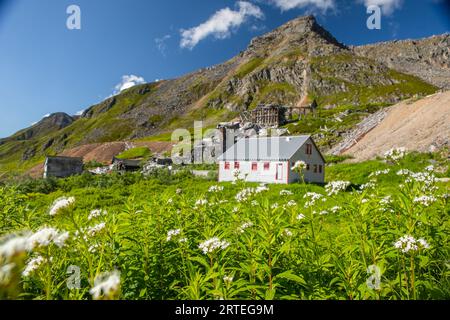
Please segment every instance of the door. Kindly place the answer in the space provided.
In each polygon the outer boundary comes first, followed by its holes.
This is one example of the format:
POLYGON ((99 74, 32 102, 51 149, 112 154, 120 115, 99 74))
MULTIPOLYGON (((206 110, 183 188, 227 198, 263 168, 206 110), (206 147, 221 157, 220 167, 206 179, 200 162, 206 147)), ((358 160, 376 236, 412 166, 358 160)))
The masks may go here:
POLYGON ((276 176, 276 180, 278 181, 282 181, 284 179, 284 175, 283 164, 277 164, 276 176))

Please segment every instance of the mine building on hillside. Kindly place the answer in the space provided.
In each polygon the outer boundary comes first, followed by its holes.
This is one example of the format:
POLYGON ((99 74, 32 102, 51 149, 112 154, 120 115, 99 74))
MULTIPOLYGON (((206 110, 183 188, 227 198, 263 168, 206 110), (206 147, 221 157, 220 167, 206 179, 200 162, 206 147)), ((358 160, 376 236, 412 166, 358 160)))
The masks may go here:
POLYGON ((66 157, 58 156, 53 157, 49 156, 46 159, 44 166, 44 178, 54 177, 59 178, 64 178, 75 175, 82 174, 83 172, 83 158, 66 157))
POLYGON ((325 179, 325 159, 317 147, 311 136, 294 136, 290 137, 243 138, 219 157, 219 182, 234 181, 238 178, 251 182, 285 184, 289 184, 300 180, 299 174, 293 171, 292 168, 296 162, 301 161, 305 162, 307 166, 303 173, 304 182, 317 183, 324 183, 325 179))
POLYGON ((271 127, 278 127, 284 125, 286 122, 286 114, 287 108, 283 106, 273 105, 258 105, 251 113, 251 121, 252 123, 266 128, 271 127))
POLYGON ((141 162, 143 161, 139 160, 135 160, 121 159, 114 157, 112 161, 113 169, 113 170, 118 171, 124 171, 131 172, 138 171, 142 168, 141 162))

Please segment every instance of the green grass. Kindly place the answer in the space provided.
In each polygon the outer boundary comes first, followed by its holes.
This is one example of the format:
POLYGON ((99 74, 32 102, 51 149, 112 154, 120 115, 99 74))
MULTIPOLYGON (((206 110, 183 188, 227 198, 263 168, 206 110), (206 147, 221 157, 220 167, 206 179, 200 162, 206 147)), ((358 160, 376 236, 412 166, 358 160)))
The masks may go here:
POLYGON ((336 164, 327 168, 327 181, 348 180, 352 186, 335 194, 327 194, 327 188, 315 185, 294 184, 289 186, 269 185, 266 191, 247 193, 248 197, 237 197, 243 191, 258 185, 242 181, 219 184, 224 189, 214 193, 217 182, 193 177, 184 171, 172 176, 166 169, 146 178, 136 174, 98 176, 84 175, 61 180, 35 180, 0 187, 0 237, 26 230, 36 232, 45 226, 70 232, 64 246, 60 247, 50 241, 34 247, 31 252, 23 252, 16 246, 17 254, 0 259, 0 267, 7 263, 15 263, 6 285, 0 282, 0 299, 65 299, 84 300, 93 299, 89 292, 99 274, 116 270, 120 272, 120 287, 98 298, 139 300, 150 299, 212 300, 216 299, 243 300, 329 299, 336 300, 379 300, 450 299, 450 286, 448 266, 450 222, 449 218, 448 183, 405 182, 405 178, 396 174, 401 168, 421 172, 433 161, 438 177, 449 176, 446 154, 424 154, 412 153, 398 163, 377 160, 356 164, 336 164), (425 240, 431 247, 405 253, 393 246, 404 234, 425 240), (62 195, 75 197, 75 203, 53 216, 48 215, 51 204, 62 195), (78 266, 81 271, 80 290, 67 290, 68 266, 78 266), (214 236, 230 245, 204 254, 198 246, 214 236), (20 274, 30 259, 39 255, 46 260, 27 276, 20 274), (380 269, 379 288, 373 289, 367 285, 370 275, 367 271, 370 266, 380 269), (415 198, 425 195, 437 198, 428 206, 414 202, 415 198), (374 180, 374 188, 358 192, 354 188, 374 180), (95 209, 106 210, 105 214, 89 219, 90 212, 95 209), (312 206, 309 191, 318 194, 327 201, 316 200, 312 206), (375 177, 370 173, 386 169, 390 170, 375 177), (169 231, 179 229, 178 233, 169 237, 169 231), (232 281, 225 281, 226 277, 233 277, 232 281))
POLYGON ((235 75, 237 78, 241 79, 243 78, 255 70, 260 66, 261 66, 264 61, 264 58, 253 58, 253 59, 246 63, 240 66, 236 72, 235 75))
POLYGON ((125 151, 118 155, 116 158, 121 159, 134 159, 147 158, 151 156, 151 151, 146 147, 137 147, 125 151))

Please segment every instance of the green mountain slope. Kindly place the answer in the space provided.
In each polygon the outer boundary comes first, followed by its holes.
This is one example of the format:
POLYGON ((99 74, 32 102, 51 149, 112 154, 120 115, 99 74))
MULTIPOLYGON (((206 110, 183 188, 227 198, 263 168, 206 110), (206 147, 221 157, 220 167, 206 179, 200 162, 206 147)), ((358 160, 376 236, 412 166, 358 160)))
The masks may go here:
POLYGON ((330 145, 338 141, 341 133, 356 124, 361 117, 382 107, 416 95, 427 95, 436 91, 436 87, 416 77, 395 71, 381 63, 355 54, 353 50, 340 43, 327 31, 318 25, 314 17, 308 16, 293 20, 275 30, 253 40, 247 49, 225 63, 189 74, 179 78, 136 86, 87 109, 81 117, 65 117, 70 120, 59 126, 44 126, 42 121, 36 125, 40 130, 26 129, 9 138, 0 140, 0 172, 23 171, 42 161, 45 155, 58 153, 67 148, 92 143, 139 139, 167 139, 171 131, 177 128, 191 128, 194 120, 204 120, 206 126, 215 126, 216 122, 231 120, 244 111, 250 110, 260 103, 278 103, 295 107, 306 100, 316 99, 319 104, 319 114, 314 117, 309 117, 289 126, 291 133, 314 133, 322 146, 330 145), (332 131, 323 132, 323 126, 334 127, 332 131))

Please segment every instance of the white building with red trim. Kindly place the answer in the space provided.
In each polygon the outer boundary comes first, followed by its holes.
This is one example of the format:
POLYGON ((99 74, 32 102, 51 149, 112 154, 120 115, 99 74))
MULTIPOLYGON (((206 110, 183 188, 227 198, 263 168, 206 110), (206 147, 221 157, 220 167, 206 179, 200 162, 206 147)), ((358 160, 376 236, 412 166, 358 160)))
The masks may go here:
POLYGON ((241 139, 218 158, 219 164, 219 182, 234 181, 238 177, 249 182, 288 184, 296 182, 300 180, 299 174, 293 171, 292 168, 296 162, 301 161, 305 162, 307 166, 303 173, 304 182, 317 183, 324 183, 325 179, 325 159, 317 147, 311 136, 293 136, 291 137, 275 137, 253 138, 245 138, 241 139))

